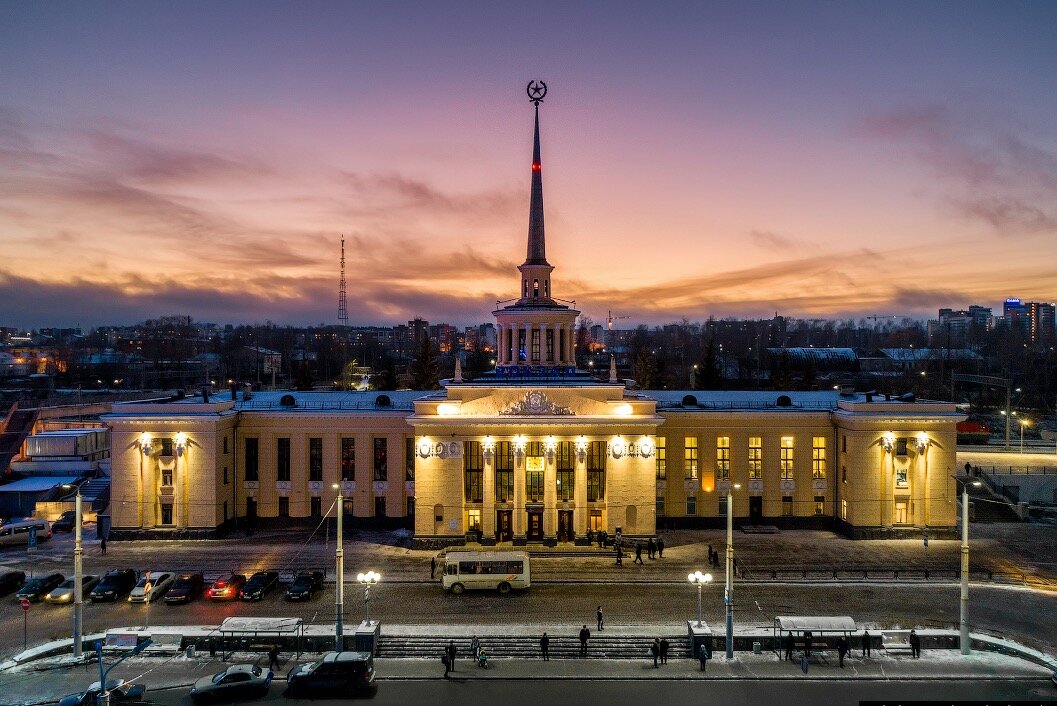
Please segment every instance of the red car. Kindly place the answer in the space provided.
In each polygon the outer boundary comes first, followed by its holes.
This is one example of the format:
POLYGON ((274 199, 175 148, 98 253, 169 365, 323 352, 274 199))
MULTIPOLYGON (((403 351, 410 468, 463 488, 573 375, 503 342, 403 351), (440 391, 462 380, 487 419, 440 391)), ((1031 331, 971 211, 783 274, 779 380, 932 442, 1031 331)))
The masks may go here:
POLYGON ((240 590, 246 581, 246 576, 239 574, 231 574, 230 576, 224 577, 219 579, 212 584, 206 592, 206 597, 216 601, 225 600, 233 600, 238 598, 240 590))

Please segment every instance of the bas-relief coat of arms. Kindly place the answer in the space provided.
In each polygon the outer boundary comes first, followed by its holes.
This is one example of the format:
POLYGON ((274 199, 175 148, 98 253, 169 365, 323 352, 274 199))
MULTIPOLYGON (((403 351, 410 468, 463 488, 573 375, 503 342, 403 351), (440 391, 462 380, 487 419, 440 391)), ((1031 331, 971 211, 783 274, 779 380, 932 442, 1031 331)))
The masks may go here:
POLYGON ((548 399, 545 393, 537 390, 528 392, 523 399, 504 410, 500 411, 500 415, 519 416, 567 416, 575 414, 569 408, 561 406, 548 399))

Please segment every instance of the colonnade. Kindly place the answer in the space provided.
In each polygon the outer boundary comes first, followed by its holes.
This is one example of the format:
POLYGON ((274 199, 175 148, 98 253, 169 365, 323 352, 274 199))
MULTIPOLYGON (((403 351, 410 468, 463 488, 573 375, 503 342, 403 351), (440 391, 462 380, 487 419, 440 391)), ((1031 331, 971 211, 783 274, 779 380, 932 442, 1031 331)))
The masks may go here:
POLYGON ((499 324, 497 365, 575 365, 575 360, 573 340, 574 325, 570 323, 543 323, 538 324, 524 323, 499 324), (519 357, 521 337, 524 337, 527 360, 522 362, 519 357), (534 331, 538 331, 539 341, 538 353, 533 351, 532 338, 534 331), (551 335, 552 343, 548 352, 547 339, 548 331, 551 335))

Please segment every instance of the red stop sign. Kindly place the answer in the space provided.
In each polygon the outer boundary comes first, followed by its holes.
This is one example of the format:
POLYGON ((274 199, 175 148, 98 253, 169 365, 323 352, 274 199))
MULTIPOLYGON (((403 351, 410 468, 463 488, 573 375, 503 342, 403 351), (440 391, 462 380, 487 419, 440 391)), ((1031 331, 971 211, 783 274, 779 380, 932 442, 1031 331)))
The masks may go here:
POLYGON ((30 611, 31 603, 29 599, 24 598, 19 601, 21 607, 23 611, 30 611))

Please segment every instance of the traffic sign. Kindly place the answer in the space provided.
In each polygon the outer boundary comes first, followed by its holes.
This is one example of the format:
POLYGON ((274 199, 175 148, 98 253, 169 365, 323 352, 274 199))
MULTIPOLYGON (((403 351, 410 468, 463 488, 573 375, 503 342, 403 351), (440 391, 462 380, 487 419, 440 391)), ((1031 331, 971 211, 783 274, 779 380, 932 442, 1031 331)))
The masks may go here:
POLYGON ((29 611, 31 606, 31 602, 28 598, 20 599, 19 604, 23 611, 29 611))

